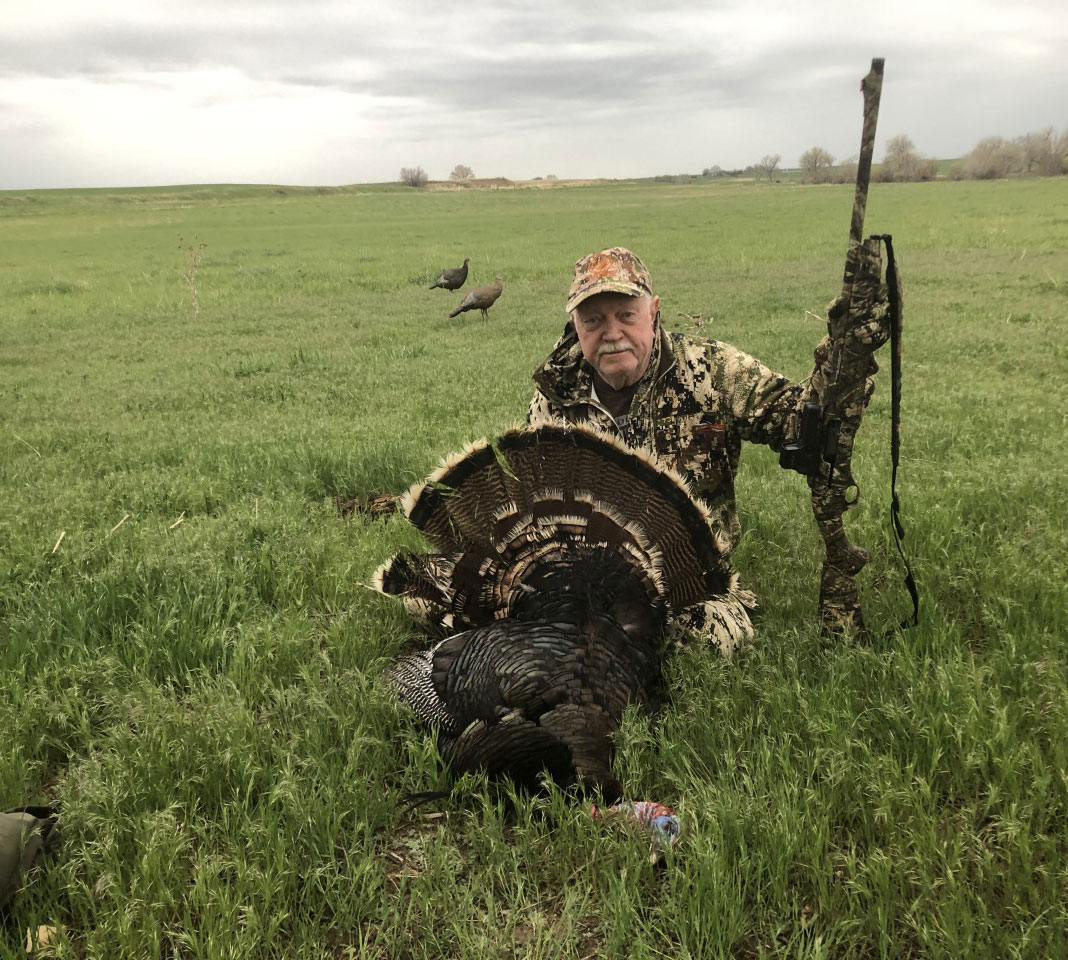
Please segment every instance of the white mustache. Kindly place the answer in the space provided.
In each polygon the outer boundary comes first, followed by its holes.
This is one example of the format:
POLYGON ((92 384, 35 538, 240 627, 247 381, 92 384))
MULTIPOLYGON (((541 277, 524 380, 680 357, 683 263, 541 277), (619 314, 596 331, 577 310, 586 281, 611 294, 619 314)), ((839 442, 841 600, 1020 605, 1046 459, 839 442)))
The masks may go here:
POLYGON ((633 352, 633 345, 626 341, 621 341, 614 344, 607 344, 598 349, 597 354, 598 358, 607 355, 629 351, 633 352))

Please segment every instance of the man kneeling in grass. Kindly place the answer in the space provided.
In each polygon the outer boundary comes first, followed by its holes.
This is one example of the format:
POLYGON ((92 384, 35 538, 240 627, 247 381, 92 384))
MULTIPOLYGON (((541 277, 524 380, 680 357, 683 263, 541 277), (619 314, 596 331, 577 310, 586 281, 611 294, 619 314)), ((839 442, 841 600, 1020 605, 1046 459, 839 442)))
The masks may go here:
MULTIPOLYGON (((733 346, 662 329, 659 296, 654 294, 648 270, 634 253, 619 246, 583 256, 576 265, 565 309, 570 318, 547 360, 533 375, 536 388, 528 414, 528 423, 560 421, 594 426, 652 454, 658 463, 681 473, 712 512, 713 523, 733 552, 741 536, 733 486, 743 440, 766 444, 777 450, 798 436, 802 405, 811 398, 802 383, 792 383, 733 346)), ((715 644, 726 656, 754 634, 749 612, 757 604, 751 591, 739 589, 724 597, 711 599, 686 609, 672 620, 670 631, 677 643, 700 638, 715 644)), ((876 304, 875 315, 885 326, 886 304, 876 304)), ((862 393, 864 404, 874 386, 869 378, 862 393)), ((885 336, 874 339, 871 350, 886 340, 885 336)))

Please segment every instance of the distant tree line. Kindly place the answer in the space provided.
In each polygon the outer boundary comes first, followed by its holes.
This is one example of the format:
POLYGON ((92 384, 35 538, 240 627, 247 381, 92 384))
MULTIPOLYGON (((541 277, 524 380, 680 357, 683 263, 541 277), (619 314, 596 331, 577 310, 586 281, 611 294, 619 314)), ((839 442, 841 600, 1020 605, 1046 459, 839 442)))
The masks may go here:
MULTIPOLYGON (((426 185, 429 181, 428 173, 421 166, 401 168, 399 175, 399 182, 409 187, 420 188, 426 185)), ((449 181, 465 185, 471 185, 475 177, 474 170, 467 164, 456 164, 449 175, 449 181)), ((537 180, 557 181, 558 177, 554 174, 549 174, 544 177, 540 176, 533 178, 537 180)), ((498 184, 508 182, 501 178, 497 179, 498 184)))
MULTIPOLYGON (((1018 175, 1055 176, 1068 174, 1068 129, 1058 134, 1051 126, 1041 131, 1025 134, 1010 140, 1000 137, 987 137, 980 141, 969 153, 955 161, 949 169, 948 176, 954 179, 994 179, 1018 175)), ((911 139, 902 133, 890 139, 881 165, 873 169, 872 178, 877 181, 902 182, 930 181, 936 178, 942 162, 919 153, 911 139)), ((856 157, 850 158, 835 169, 831 155, 821 147, 814 147, 802 154, 800 161, 802 179, 808 182, 853 181, 856 173, 856 157)))
POLYGON ((730 169, 724 169, 718 165, 714 165, 703 169, 700 176, 706 178, 731 177, 738 177, 751 174, 755 171, 752 166, 744 168, 730 169))
MULTIPOLYGON (((1009 139, 998 137, 985 137, 966 155, 953 162, 947 175, 953 179, 993 179, 1020 175, 1055 176, 1068 174, 1068 129, 1058 134, 1051 126, 1042 130, 1009 139)), ((872 180, 887 182, 914 182, 934 180, 942 167, 941 160, 923 155, 907 135, 901 134, 889 139, 882 162, 872 169, 872 180)), ((799 161, 801 181, 811 183, 855 182, 858 160, 856 154, 836 164, 834 157, 823 147, 815 146, 801 154, 799 161)), ((754 176, 771 179, 779 168, 780 156, 767 154, 759 161, 744 168, 731 170, 714 165, 702 169, 702 178, 754 176)), ((654 180, 664 182, 687 182, 697 179, 697 174, 659 175, 654 180)))
MULTIPOLYGON (((429 179, 428 175, 422 166, 404 167, 400 169, 399 181, 406 186, 417 188, 425 186, 429 179)), ((449 175, 450 181, 464 183, 471 181, 474 177, 474 172, 471 167, 465 164, 456 164, 449 175)))
MULTIPOLYGON (((882 164, 872 169, 872 180, 887 182, 904 182, 927 181, 935 178, 941 165, 941 160, 927 157, 919 153, 911 139, 905 135, 897 135, 889 140, 882 164)), ((847 158, 836 165, 834 158, 825 148, 817 146, 806 151, 800 156, 799 165, 802 181, 810 183, 855 182, 859 158, 855 155, 847 158)))
MULTIPOLYGON (((966 155, 953 162, 948 172, 951 179, 994 179, 1020 175, 1053 176, 1068 174, 1068 128, 1058 134, 1052 127, 1010 139, 995 136, 984 138, 966 155)), ((872 168, 872 180, 886 182, 921 182, 935 179, 942 165, 940 160, 922 155, 908 135, 898 134, 888 141, 882 163, 872 168)), ((799 168, 802 181, 809 183, 855 182, 858 160, 855 154, 836 164, 834 158, 824 147, 814 146, 800 155, 799 168)), ((760 160, 744 168, 728 169, 715 165, 704 168, 700 174, 661 174, 652 178, 655 182, 686 183, 709 178, 751 176, 771 180, 780 168, 780 154, 765 154, 760 160)), ((400 172, 400 182, 412 187, 423 187, 428 181, 428 175, 422 167, 403 167, 400 172)), ((452 182, 467 183, 475 177, 472 168, 464 164, 457 164, 448 177, 452 182)), ((555 174, 543 179, 556 180, 555 174)))
POLYGON ((949 175, 952 179, 995 179, 1018 175, 1056 176, 1068 173, 1068 128, 1058 134, 1051 126, 1042 130, 1022 135, 1009 140, 995 136, 984 138, 966 155, 957 160, 950 168, 949 175))

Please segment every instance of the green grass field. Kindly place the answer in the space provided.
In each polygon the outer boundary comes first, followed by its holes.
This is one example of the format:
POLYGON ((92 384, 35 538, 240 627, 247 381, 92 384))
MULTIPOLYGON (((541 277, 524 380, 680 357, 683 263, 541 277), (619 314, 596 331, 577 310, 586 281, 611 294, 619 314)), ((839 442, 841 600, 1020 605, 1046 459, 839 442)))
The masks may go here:
MULTIPOLYGON (((905 284, 904 454, 900 481, 909 550, 923 595, 922 626, 864 644, 827 643, 816 632, 815 600, 821 552, 803 482, 766 449, 748 448, 739 483, 745 533, 736 563, 762 602, 758 643, 729 663, 707 650, 688 650, 669 666, 674 703, 651 724, 634 716, 619 739, 618 771, 634 797, 674 804, 684 831, 668 869, 655 873, 640 842, 604 828, 562 794, 512 803, 470 777, 435 818, 401 811, 404 793, 444 786, 434 750, 381 678, 391 656, 417 642, 399 606, 364 586, 383 558, 420 541, 400 517, 373 524, 338 515, 334 499, 405 488, 470 439, 497 434, 524 416, 532 372, 559 333, 573 261, 612 243, 635 248, 649 266, 669 324, 737 344, 794 379, 808 374, 824 307, 840 286, 852 188, 765 184, 628 185, 452 193, 403 190, 216 187, 0 194, 0 808, 45 800, 63 805, 64 856, 20 895, 0 956, 23 957, 25 928, 61 924, 63 956, 94 958, 1055 957, 1068 945, 1068 523, 1068 337, 1068 192, 1060 180, 872 185, 867 228, 895 235, 905 284), (467 257, 475 284, 503 274, 504 292, 485 324, 476 313, 445 319, 460 295, 425 289, 439 270, 467 257)), ((852 537, 874 551, 861 583, 869 623, 887 629, 910 610, 889 532, 889 352, 854 460, 864 499, 847 519, 852 537)))

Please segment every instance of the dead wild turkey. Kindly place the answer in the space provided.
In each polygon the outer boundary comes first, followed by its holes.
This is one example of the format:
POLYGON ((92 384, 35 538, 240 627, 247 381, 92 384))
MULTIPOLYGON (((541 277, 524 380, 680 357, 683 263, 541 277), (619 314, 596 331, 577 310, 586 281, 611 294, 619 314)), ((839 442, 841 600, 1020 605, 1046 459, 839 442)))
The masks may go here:
POLYGON ((648 706, 658 679, 660 641, 666 613, 728 590, 733 583, 727 547, 711 530, 706 509, 690 495, 681 478, 658 467, 648 457, 598 433, 574 427, 544 426, 508 432, 493 446, 482 440, 447 460, 425 483, 412 487, 400 508, 440 552, 432 555, 399 554, 377 571, 374 585, 383 593, 403 596, 410 611, 429 619, 432 612, 454 633, 429 650, 400 658, 391 674, 398 691, 423 723, 438 731, 439 748, 453 775, 480 769, 535 789, 546 769, 559 785, 598 789, 608 804, 620 799, 621 787, 611 773, 611 739, 629 702, 648 706))
POLYGON ((494 284, 475 288, 468 293, 457 307, 449 313, 450 318, 455 317, 461 313, 470 310, 479 309, 484 320, 488 318, 487 311, 495 303, 502 291, 502 277, 497 275, 494 284))
POLYGON ((465 258, 462 266, 454 268, 449 268, 443 269, 436 281, 428 289, 442 288, 449 290, 456 290, 463 286, 467 279, 469 258, 465 258))

